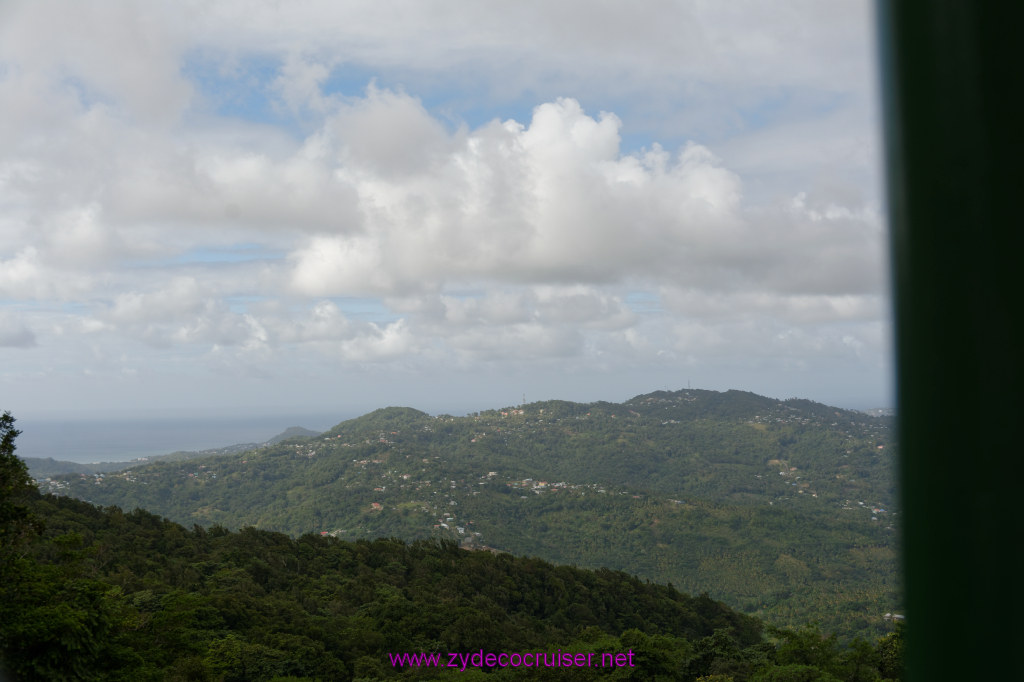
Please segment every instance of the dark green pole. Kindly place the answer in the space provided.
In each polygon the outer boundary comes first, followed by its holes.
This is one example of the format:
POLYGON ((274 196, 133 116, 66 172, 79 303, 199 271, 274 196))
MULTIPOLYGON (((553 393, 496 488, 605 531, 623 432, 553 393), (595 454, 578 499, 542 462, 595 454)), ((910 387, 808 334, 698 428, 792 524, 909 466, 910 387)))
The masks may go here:
POLYGON ((1022 1, 881 0, 877 3, 884 94, 894 286, 905 582, 907 602, 907 680, 1024 680, 1024 404, 1022 393, 1024 241, 1024 94, 1022 1))

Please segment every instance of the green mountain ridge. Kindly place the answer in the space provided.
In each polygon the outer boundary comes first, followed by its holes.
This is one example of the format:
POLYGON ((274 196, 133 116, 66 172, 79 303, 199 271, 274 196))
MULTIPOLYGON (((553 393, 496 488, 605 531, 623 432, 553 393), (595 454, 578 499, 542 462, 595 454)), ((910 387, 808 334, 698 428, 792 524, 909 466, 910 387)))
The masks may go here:
POLYGON ((386 537, 457 540, 467 547, 487 547, 585 567, 607 567, 710 596, 784 626, 816 621, 845 637, 880 634, 891 627, 881 615, 900 608, 894 516, 893 443, 891 420, 801 400, 777 400, 744 392, 683 391, 646 393, 623 403, 547 401, 454 417, 405 408, 383 408, 342 423, 314 438, 288 440, 233 456, 158 463, 116 474, 67 476, 50 482, 43 488, 105 505, 145 508, 186 525, 252 526, 299 535, 311 532, 347 539, 386 537))

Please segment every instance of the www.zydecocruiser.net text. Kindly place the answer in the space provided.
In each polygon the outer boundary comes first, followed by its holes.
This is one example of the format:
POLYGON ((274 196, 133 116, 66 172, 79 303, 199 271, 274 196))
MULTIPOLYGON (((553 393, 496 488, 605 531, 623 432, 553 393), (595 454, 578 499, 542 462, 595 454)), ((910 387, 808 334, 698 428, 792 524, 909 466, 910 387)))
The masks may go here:
POLYGON ((390 664, 396 668, 413 667, 454 668, 464 671, 468 668, 519 667, 531 668, 546 667, 595 667, 600 668, 635 667, 633 651, 613 653, 572 653, 559 651, 553 652, 527 652, 523 653, 485 652, 482 649, 476 652, 392 653, 388 653, 390 664))

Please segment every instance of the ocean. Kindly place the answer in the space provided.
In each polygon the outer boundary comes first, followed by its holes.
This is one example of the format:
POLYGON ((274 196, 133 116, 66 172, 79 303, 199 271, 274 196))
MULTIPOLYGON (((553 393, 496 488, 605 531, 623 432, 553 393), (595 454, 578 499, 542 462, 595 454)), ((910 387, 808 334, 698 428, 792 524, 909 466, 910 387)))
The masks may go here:
POLYGON ((240 443, 262 443, 294 425, 317 431, 324 431, 352 416, 319 414, 252 418, 151 418, 116 420, 102 420, 18 419, 15 426, 22 432, 16 440, 16 454, 22 457, 50 458, 78 463, 118 462, 179 451, 193 451, 224 447, 240 443))

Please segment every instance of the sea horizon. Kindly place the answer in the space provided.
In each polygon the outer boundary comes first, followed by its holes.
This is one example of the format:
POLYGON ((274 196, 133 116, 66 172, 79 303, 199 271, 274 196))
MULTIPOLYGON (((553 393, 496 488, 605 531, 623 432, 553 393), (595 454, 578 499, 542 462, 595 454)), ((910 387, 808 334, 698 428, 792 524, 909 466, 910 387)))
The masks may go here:
POLYGON ((324 432, 337 424, 356 415, 296 414, 253 417, 146 417, 101 419, 47 418, 30 418, 18 419, 16 426, 21 432, 16 443, 16 454, 22 458, 49 458, 83 464, 106 462, 125 462, 144 457, 151 457, 182 451, 196 451, 219 448, 245 443, 262 443, 293 426, 324 432))

